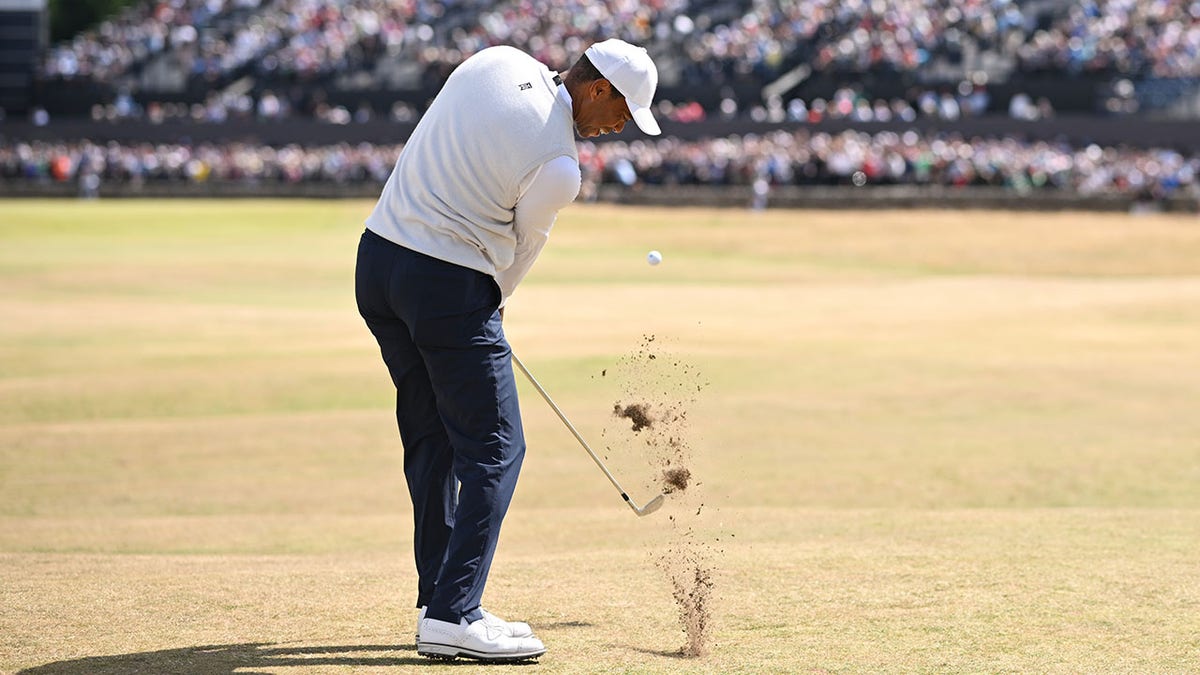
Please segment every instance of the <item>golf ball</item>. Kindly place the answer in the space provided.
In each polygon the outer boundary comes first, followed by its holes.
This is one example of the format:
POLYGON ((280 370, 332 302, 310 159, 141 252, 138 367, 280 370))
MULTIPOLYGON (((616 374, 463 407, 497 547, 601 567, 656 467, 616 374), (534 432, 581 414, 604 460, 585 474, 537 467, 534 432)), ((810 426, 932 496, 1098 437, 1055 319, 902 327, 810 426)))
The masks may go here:
POLYGON ((650 265, 657 265, 662 262, 662 254, 656 250, 651 250, 647 255, 647 260, 650 265))

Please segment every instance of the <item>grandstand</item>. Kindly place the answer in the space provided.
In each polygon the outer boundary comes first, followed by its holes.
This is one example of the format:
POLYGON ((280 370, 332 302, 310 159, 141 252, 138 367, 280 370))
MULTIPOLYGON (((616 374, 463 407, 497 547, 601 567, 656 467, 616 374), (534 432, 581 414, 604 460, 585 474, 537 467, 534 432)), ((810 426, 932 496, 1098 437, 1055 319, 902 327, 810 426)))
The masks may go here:
POLYGON ((590 174, 600 184, 685 185, 942 185, 1195 199, 1200 141, 1200 2, 1181 0, 659 0, 652 2, 551 0, 158 0, 136 3, 118 15, 42 51, 33 67, 25 106, 10 104, 0 143, 0 176, 11 193, 14 185, 70 183, 92 173, 105 185, 216 182, 364 184, 377 187, 424 107, 454 67, 479 50, 502 43, 520 47, 554 68, 566 69, 592 41, 616 36, 648 47, 660 67, 659 115, 670 138, 657 143, 634 140, 631 134, 584 146, 599 167, 590 174))

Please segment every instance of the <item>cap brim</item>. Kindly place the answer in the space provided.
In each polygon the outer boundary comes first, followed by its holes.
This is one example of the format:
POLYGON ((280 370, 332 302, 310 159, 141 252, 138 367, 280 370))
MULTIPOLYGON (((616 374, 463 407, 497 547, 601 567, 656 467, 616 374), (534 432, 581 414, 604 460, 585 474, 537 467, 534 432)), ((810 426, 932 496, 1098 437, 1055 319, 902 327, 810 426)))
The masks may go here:
POLYGON ((661 134, 661 130, 650 109, 639 105, 626 99, 627 106, 630 110, 633 120, 642 131, 649 135, 656 136, 661 134))

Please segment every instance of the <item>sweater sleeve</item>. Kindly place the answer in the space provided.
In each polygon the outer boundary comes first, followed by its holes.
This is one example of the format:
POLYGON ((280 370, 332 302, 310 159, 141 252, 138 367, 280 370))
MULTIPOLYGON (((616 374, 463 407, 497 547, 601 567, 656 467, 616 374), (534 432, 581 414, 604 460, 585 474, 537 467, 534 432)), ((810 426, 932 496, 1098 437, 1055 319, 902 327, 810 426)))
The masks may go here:
POLYGON ((547 241, 558 212, 577 197, 581 184, 581 172, 577 161, 571 157, 563 155, 550 160, 533 171, 522 184, 527 186, 516 203, 513 225, 516 241, 513 264, 506 269, 497 272, 496 280, 502 292, 502 307, 525 276, 547 241))

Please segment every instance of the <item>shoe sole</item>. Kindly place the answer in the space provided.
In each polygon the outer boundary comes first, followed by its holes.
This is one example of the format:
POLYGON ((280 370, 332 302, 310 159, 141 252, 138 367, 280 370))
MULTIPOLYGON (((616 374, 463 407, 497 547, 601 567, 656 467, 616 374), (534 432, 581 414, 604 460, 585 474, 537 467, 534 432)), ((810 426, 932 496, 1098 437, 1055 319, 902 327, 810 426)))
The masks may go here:
MULTIPOLYGON (((521 638, 534 637, 534 632, 530 632, 519 635, 513 634, 509 634, 508 637, 517 638, 521 638)), ((419 636, 419 632, 414 634, 414 644, 418 643, 420 639, 419 636)))
POLYGON ((496 654, 492 653, 478 652, 457 646, 426 642, 418 644, 417 655, 435 659, 451 660, 460 657, 482 661, 497 662, 509 662, 536 659, 545 653, 545 649, 516 653, 496 654))

